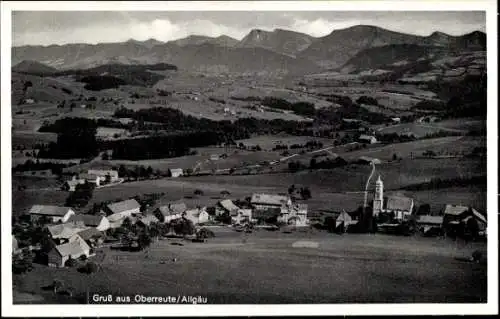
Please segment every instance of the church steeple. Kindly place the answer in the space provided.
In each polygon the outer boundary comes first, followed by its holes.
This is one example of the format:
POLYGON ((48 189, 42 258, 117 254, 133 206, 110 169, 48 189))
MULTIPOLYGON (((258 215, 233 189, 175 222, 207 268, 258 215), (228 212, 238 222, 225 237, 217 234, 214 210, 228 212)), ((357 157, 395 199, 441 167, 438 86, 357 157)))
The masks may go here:
POLYGON ((376 182, 373 204, 373 216, 378 216, 378 215, 383 209, 383 182, 381 179, 380 174, 376 182))

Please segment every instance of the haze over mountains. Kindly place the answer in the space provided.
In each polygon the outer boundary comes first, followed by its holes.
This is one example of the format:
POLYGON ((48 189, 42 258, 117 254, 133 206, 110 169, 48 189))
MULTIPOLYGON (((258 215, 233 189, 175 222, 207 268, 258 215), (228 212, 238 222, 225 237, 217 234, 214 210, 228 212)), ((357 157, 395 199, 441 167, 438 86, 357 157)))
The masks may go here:
POLYGON ((419 36, 396 32, 373 26, 361 25, 339 30, 335 30, 327 36, 316 38, 303 33, 279 29, 272 31, 252 30, 240 41, 224 35, 215 38, 195 35, 165 43, 152 39, 144 41, 130 40, 122 43, 76 44, 41 46, 24 46, 12 48, 12 66, 25 60, 36 61, 57 69, 82 69, 110 63, 133 64, 144 64, 167 63, 176 65, 180 69, 191 71, 223 73, 251 73, 269 75, 298 74, 314 73, 323 70, 341 70, 344 66, 349 65, 349 70, 384 65, 384 58, 393 63, 395 59, 428 59, 467 52, 486 51, 486 34, 478 31, 461 36, 452 36, 439 32, 435 32, 428 36, 419 36), (367 60, 379 59, 375 64, 366 63, 367 60), (391 53, 382 57, 376 57, 382 52, 391 53))

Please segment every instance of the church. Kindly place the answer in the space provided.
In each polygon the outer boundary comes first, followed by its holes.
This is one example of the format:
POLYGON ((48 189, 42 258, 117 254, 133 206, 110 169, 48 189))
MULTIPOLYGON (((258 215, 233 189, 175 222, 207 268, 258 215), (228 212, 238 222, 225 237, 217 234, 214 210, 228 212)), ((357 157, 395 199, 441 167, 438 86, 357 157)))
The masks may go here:
POLYGON ((375 192, 373 202, 373 217, 377 217, 382 214, 391 217, 392 220, 396 222, 402 222, 407 220, 412 214, 414 206, 414 201, 410 198, 402 196, 391 196, 387 198, 384 198, 384 186, 380 176, 380 174, 375 185, 375 192))

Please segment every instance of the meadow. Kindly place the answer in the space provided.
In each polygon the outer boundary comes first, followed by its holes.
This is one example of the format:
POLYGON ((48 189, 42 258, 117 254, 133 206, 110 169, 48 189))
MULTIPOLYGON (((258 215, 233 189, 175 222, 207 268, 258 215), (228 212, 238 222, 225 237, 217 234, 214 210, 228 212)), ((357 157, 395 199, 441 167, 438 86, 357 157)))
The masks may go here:
POLYGON ((25 293, 32 293, 45 299, 44 303, 61 303, 61 298, 43 287, 50 286, 55 279, 62 280, 64 287, 72 287, 75 291, 74 298, 66 298, 65 303, 87 303, 87 297, 96 294, 167 296, 190 295, 206 297, 209 304, 333 303, 431 303, 446 302, 477 303, 486 302, 486 265, 470 263, 459 260, 469 256, 475 249, 486 250, 484 243, 467 243, 416 237, 395 237, 380 234, 372 235, 349 234, 341 236, 313 230, 298 231, 288 234, 258 230, 251 234, 239 233, 230 230, 213 228, 216 237, 205 243, 192 243, 184 241, 182 246, 171 245, 175 240, 161 240, 153 243, 147 252, 124 252, 104 248, 94 257, 99 266, 98 271, 92 275, 81 274, 74 268, 57 269, 39 265, 29 274, 14 277, 15 290, 25 293), (318 248, 298 248, 297 244, 305 241, 316 243, 318 248))

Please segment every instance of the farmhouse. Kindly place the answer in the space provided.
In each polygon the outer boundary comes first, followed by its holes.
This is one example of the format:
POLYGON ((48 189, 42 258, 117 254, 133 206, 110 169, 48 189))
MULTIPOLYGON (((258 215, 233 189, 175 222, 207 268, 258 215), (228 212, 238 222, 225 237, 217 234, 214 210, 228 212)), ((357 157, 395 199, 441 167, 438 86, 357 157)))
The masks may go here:
POLYGON ((159 219, 160 222, 167 223, 171 222, 171 221, 182 217, 182 215, 187 209, 187 207, 185 203, 172 203, 167 205, 159 207, 155 212, 155 216, 159 219))
POLYGON ((60 245, 54 247, 48 254, 48 265, 51 267, 64 267, 66 262, 70 259, 77 259, 82 256, 89 257, 90 255, 90 248, 88 244, 79 236, 75 235, 73 240, 67 243, 60 245))
POLYGON ((88 170, 87 174, 92 175, 99 177, 101 183, 102 182, 115 182, 119 180, 119 178, 118 171, 114 170, 99 170, 91 169, 89 170, 88 170))
POLYGON ((99 176, 92 174, 84 173, 79 174, 79 176, 80 179, 85 181, 85 182, 93 184, 97 187, 101 185, 100 184, 102 180, 99 176))
POLYGON ((377 143, 377 139, 373 136, 361 134, 358 140, 363 143, 373 144, 377 143))
POLYGON ((70 217, 76 213, 69 207, 63 207, 47 205, 33 205, 29 212, 31 217, 31 221, 35 221, 42 217, 48 218, 54 223, 59 221, 63 223, 67 222, 70 217))
POLYGON ((296 226, 306 226, 309 222, 307 218, 307 209, 308 211, 307 205, 303 204, 297 204, 289 208, 282 210, 280 215, 278 218, 278 222, 284 222, 282 223, 292 224, 296 226))
POLYGON ((205 223, 209 221, 209 215, 205 208, 198 208, 196 209, 186 210, 182 215, 182 217, 187 219, 193 222, 194 225, 205 223))
POLYGON ((394 219, 401 222, 402 221, 407 220, 409 216, 411 216, 413 210, 414 204, 413 199, 406 197, 402 197, 392 196, 387 198, 387 205, 384 211, 386 213, 391 213, 394 219))
POLYGON ((358 220, 353 220, 351 216, 344 210, 339 214, 339 215, 336 220, 336 225, 335 227, 337 232, 344 233, 349 231, 349 229, 358 223, 358 220))
POLYGON ((148 215, 141 218, 136 222, 144 226, 149 226, 153 223, 155 223, 159 222, 159 219, 153 215, 148 215))
POLYGON ((451 233, 468 232, 476 230, 480 233, 484 233, 486 231, 487 223, 486 217, 475 209, 471 207, 462 206, 458 205, 453 205, 447 204, 444 210, 443 225, 447 233, 451 233))
POLYGON ((226 199, 226 200, 219 201, 216 205, 215 210, 216 215, 218 216, 226 214, 231 214, 238 211, 240 208, 233 203, 230 199, 226 199))
POLYGON ((169 169, 168 172, 168 176, 171 177, 175 177, 173 178, 183 176, 183 170, 180 168, 175 168, 173 169, 169 169))
POLYGON ((125 217, 129 217, 133 215, 134 214, 139 214, 140 212, 140 204, 134 199, 131 199, 127 200, 111 204, 110 204, 106 207, 110 214, 115 215, 113 214, 118 214, 125 218, 125 217))
POLYGON ((77 179, 74 175, 72 179, 65 182, 62 186, 62 190, 71 192, 76 190, 76 186, 85 183, 85 180, 83 179, 77 179))
POLYGON ((420 215, 416 221, 417 225, 417 229, 424 235, 429 235, 436 234, 440 232, 441 232, 443 223, 443 216, 420 215))
POLYGON ((86 229, 81 231, 76 234, 81 237, 91 248, 95 248, 101 246, 104 241, 105 235, 100 231, 95 228, 88 228, 86 229))
POLYGON ((287 196, 281 195, 257 194, 253 194, 251 200, 251 204, 255 210, 263 210, 277 208, 283 208, 290 207, 292 204, 291 198, 287 196))
POLYGON ((252 210, 250 209, 238 209, 237 211, 233 211, 231 214, 231 223, 234 224, 242 224, 253 221, 252 220, 252 210))
POLYGON ((86 226, 95 228, 99 231, 104 231, 110 228, 110 224, 109 219, 102 215, 79 214, 71 216, 71 217, 68 222, 69 223, 81 223, 86 226))
POLYGON ((47 230, 51 237, 54 241, 56 243, 62 243, 69 242, 74 235, 83 230, 87 228, 83 225, 79 226, 75 226, 71 224, 56 224, 58 225, 53 225, 47 226, 47 230))

